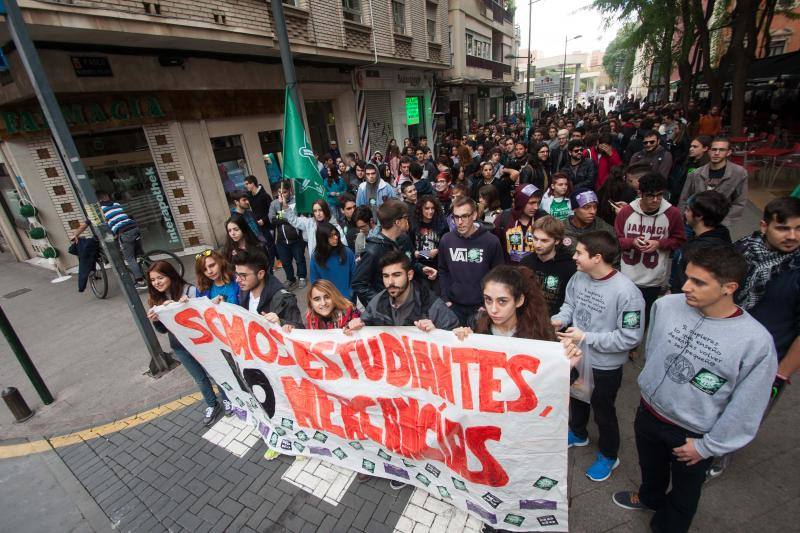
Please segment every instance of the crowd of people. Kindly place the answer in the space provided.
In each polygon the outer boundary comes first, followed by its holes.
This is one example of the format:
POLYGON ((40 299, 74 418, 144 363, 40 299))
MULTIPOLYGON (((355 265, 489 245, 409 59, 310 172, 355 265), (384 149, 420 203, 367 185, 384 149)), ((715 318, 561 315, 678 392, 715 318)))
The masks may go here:
MULTIPOLYGON (((521 123, 493 121, 462 135, 447 132, 432 152, 425 138, 395 142, 363 159, 354 153, 342 155, 334 145, 320 160, 320 173, 328 195, 314 202, 311 214, 296 212, 291 179, 266 190, 252 175, 246 179, 246 190, 232 194, 225 246, 196 255, 196 287, 189 286, 167 262, 155 262, 146 276, 151 306, 198 296, 240 305, 284 328, 340 329, 347 333, 368 326, 414 326, 423 331, 451 329, 462 342, 473 333, 562 342, 570 361, 589 360, 594 388, 588 402, 571 398, 568 446, 588 446, 590 413, 598 428, 597 455, 585 474, 597 483, 608 479, 619 464, 620 434, 615 405, 626 363, 637 356, 645 361, 637 382, 642 391, 634 428, 643 483, 636 491, 614 493, 613 500, 623 508, 653 511, 653 532, 688 531, 705 481, 721 472, 727 458, 754 438, 762 419, 800 364, 800 198, 784 197, 769 202, 754 233, 734 242, 731 233, 747 206, 747 171, 731 160, 731 142, 720 134, 719 112, 648 107, 618 113, 579 109, 568 115, 548 114, 528 129, 521 123), (294 292, 308 285, 306 313, 301 315, 294 292), (272 273, 282 267, 285 284, 272 273)), ((218 400, 201 366, 187 364, 207 403, 206 424, 231 408, 223 390, 218 400)), ((171 346, 182 362, 192 357, 170 336, 171 346)))

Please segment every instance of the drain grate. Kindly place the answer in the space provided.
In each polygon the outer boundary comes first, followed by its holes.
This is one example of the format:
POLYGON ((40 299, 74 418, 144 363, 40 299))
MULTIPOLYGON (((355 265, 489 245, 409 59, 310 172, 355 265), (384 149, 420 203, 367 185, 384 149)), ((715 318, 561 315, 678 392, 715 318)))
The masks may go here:
POLYGON ((26 293, 31 291, 31 289, 29 288, 23 288, 8 293, 4 295, 3 294, 3 298, 8 299, 10 299, 26 293))

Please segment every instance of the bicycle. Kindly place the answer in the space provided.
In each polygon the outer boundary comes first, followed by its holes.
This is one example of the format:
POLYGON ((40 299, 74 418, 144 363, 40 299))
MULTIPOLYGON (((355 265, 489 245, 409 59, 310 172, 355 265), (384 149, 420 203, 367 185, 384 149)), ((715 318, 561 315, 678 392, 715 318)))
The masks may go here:
MULTIPOLYGON (((168 251, 156 249, 144 252, 141 243, 141 237, 136 242, 136 260, 142 273, 146 275, 149 268, 156 260, 165 260, 171 264, 176 270, 181 278, 184 276, 184 266, 179 257, 173 253, 168 251)), ((108 289, 108 276, 105 267, 109 262, 102 248, 98 248, 98 252, 95 261, 95 267, 90 273, 88 281, 94 295, 99 299, 103 299, 107 297, 108 289)))

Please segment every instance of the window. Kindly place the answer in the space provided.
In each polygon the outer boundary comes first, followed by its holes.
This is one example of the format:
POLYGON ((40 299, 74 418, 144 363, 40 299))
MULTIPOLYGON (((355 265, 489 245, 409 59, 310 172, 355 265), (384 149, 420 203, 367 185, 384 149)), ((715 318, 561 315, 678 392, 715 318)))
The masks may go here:
POLYGON ((282 167, 283 163, 282 154, 281 130, 273 130, 271 131, 263 131, 258 134, 266 170, 269 180, 271 186, 276 185, 280 180, 282 176, 282 167))
POLYGON ((348 20, 360 23, 362 21, 361 8, 360 0, 342 0, 343 17, 348 20))
POLYGON ((394 32, 400 34, 405 34, 405 0, 392 0, 391 4, 392 6, 392 16, 393 20, 394 32))
POLYGON ((783 54, 785 50, 786 40, 772 40, 767 50, 767 56, 769 57, 783 54))
POLYGON ((429 41, 433 42, 437 42, 437 5, 430 2, 426 2, 427 31, 429 41))
POLYGON ((282 0, 282 3, 293 7, 299 7, 298 4, 297 0, 282 0))
POLYGON ((236 190, 244 190, 244 179, 250 172, 246 160, 241 138, 238 134, 231 136, 215 137, 210 139, 217 166, 225 192, 229 193, 236 190))
POLYGON ((466 54, 473 56, 491 60, 492 58, 492 46, 491 41, 489 38, 467 31, 466 34, 466 54))

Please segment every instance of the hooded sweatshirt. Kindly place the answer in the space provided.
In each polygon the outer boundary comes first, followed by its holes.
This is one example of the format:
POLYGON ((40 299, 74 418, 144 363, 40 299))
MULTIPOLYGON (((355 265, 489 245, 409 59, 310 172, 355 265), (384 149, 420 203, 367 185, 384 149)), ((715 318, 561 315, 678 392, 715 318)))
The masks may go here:
POLYGON ((503 252, 499 241, 496 236, 476 224, 477 228, 469 237, 463 237, 456 231, 446 233, 440 241, 438 257, 438 270, 441 283, 441 294, 445 302, 453 302, 460 305, 471 306, 480 305, 483 300, 482 294, 479 288, 482 279, 493 267, 503 264, 504 260, 503 252))
POLYGON ((611 370, 619 368, 628 360, 628 352, 640 344, 643 336, 644 301, 640 290, 626 276, 614 270, 611 276, 603 279, 595 279, 583 272, 577 272, 567 284, 565 300, 559 312, 552 317, 552 321, 560 321, 564 327, 573 325, 585 332, 585 339, 581 346, 584 356, 588 358, 593 369, 611 370))
POLYGON ((620 210, 615 219, 615 229, 621 250, 621 271, 639 287, 655 287, 663 285, 666 280, 670 254, 673 250, 679 249, 685 241, 684 223, 680 211, 663 198, 657 212, 648 215, 642 211, 640 203, 642 199, 638 198, 620 210), (633 245, 640 236, 648 240, 659 240, 658 250, 644 254, 633 245))
POLYGON ((652 309, 647 341, 646 363, 638 378, 643 400, 661 416, 681 427, 703 435, 702 439, 695 440, 695 449, 705 458, 727 454, 743 447, 754 438, 771 394, 771 387, 777 371, 777 358, 772 339, 767 330, 747 312, 728 318, 710 318, 686 304, 685 295, 668 295, 657 300, 652 309))
POLYGON ((547 214, 540 209, 529 220, 527 224, 523 223, 520 218, 526 205, 531 197, 539 189, 531 184, 521 184, 516 187, 513 210, 505 211, 494 219, 494 232, 500 241, 506 260, 511 262, 518 263, 534 252, 533 245, 534 220, 547 214))
POLYGON ((556 254, 551 260, 544 262, 534 253, 527 256, 521 263, 534 271, 536 275, 548 306, 550 315, 558 313, 565 299, 567 285, 569 281, 576 272, 576 265, 571 256, 560 244, 556 250, 556 254))
POLYGON ((717 246, 730 246, 732 242, 728 228, 724 226, 720 225, 694 237, 686 241, 679 253, 680 259, 678 263, 678 268, 674 268, 671 277, 671 289, 672 293, 678 293, 682 292, 682 287, 686 280, 685 271, 687 263, 685 259, 686 255, 692 250, 717 246))

